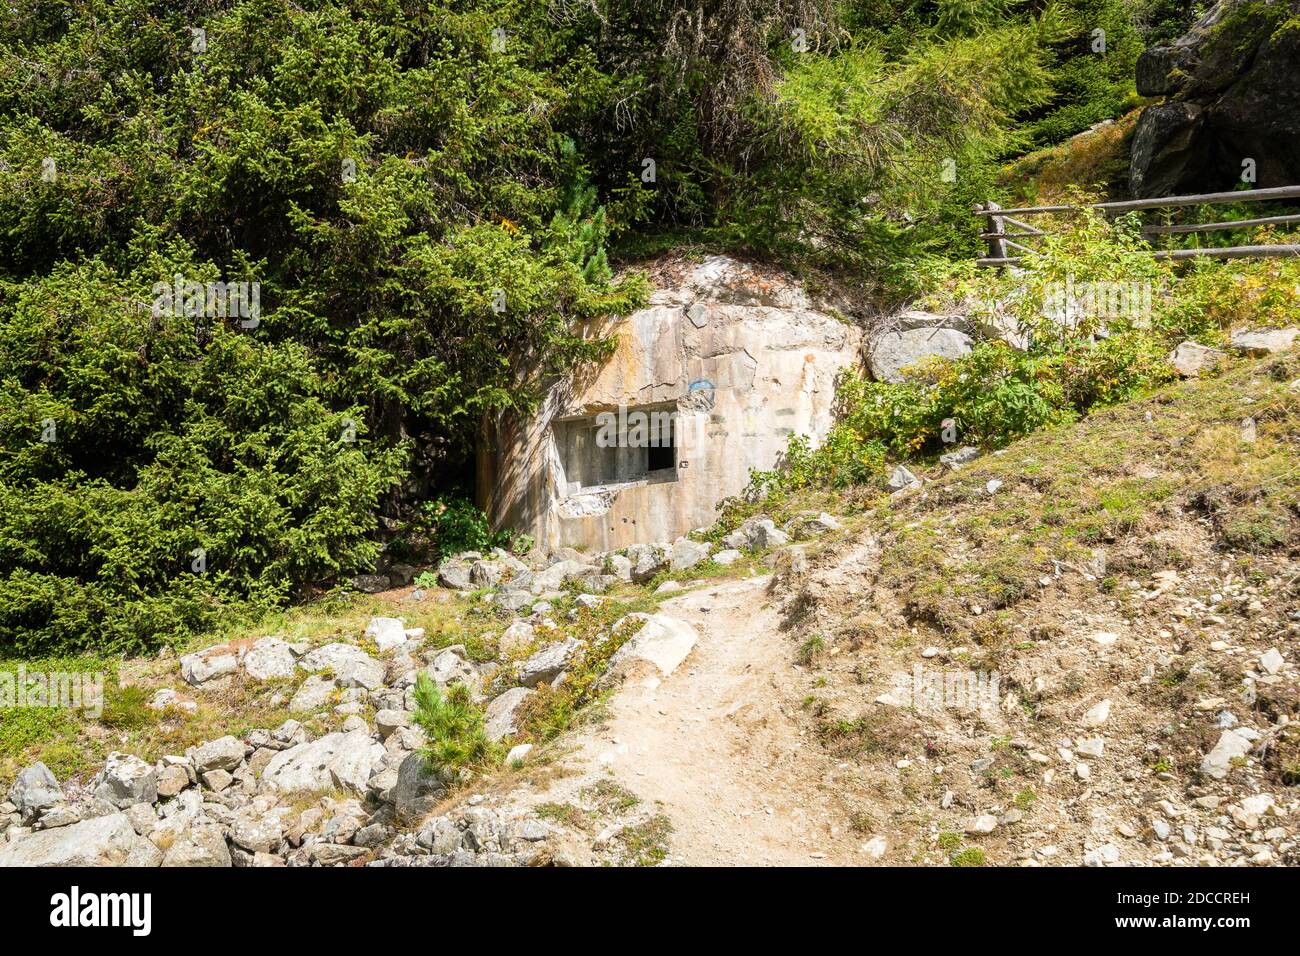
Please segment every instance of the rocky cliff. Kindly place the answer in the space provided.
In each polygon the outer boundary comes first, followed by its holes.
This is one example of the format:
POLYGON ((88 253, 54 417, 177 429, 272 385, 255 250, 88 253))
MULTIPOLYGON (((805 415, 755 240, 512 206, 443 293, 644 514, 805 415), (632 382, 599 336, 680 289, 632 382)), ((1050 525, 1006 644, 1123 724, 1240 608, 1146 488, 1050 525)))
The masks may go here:
POLYGON ((1240 182, 1248 165, 1254 169, 1254 184, 1262 188, 1300 183, 1300 91, 1295 82, 1296 65, 1300 62, 1300 4, 1220 0, 1186 34, 1172 44, 1148 49, 1137 62, 1137 91, 1146 96, 1165 96, 1167 100, 1147 108, 1140 118, 1132 144, 1130 186, 1135 196, 1142 197, 1232 189, 1240 182))

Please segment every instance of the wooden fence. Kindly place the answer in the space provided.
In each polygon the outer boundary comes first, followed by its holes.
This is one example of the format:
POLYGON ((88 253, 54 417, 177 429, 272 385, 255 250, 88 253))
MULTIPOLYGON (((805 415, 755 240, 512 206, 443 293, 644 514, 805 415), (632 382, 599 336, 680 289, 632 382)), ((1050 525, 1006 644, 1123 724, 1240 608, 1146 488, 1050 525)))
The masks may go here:
MULTIPOLYGON (((1097 203, 1089 206, 1057 205, 1005 209, 992 201, 976 207, 975 214, 988 220, 988 230, 980 235, 988 241, 988 256, 977 260, 978 266, 999 268, 1016 265, 1024 256, 1010 254, 1010 249, 1025 253, 1036 251, 1020 240, 1031 241, 1048 233, 1018 218, 1047 214, 1070 213, 1086 208, 1101 210, 1108 216, 1135 211, 1245 202, 1294 199, 1300 196, 1300 185, 1273 188, 1212 193, 1196 195, 1097 203)), ((1181 260, 1201 257, 1224 258, 1256 258, 1300 255, 1300 244, 1276 244, 1152 251, 1154 258, 1161 260, 1181 260)), ((1300 215, 1280 215, 1260 218, 1189 225, 1147 225, 1141 230, 1145 236, 1177 235, 1295 223, 1300 223, 1300 215)))

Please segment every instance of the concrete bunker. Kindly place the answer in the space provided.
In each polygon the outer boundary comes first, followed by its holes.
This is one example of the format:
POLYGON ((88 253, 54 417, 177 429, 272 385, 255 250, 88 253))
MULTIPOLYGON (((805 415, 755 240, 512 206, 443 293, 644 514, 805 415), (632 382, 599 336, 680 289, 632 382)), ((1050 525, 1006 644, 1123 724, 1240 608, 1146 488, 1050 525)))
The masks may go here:
POLYGON ((651 273, 656 288, 647 307, 625 318, 588 323, 583 334, 613 337, 615 353, 601 365, 582 369, 551 387, 536 414, 525 418, 502 415, 486 423, 479 449, 478 496, 494 525, 531 533, 539 547, 612 550, 643 542, 668 541, 713 521, 720 501, 745 489, 752 469, 774 468, 794 433, 820 443, 832 424, 836 382, 844 369, 861 365, 861 336, 856 326, 811 302, 805 291, 785 273, 723 257, 711 257, 699 263, 660 263, 651 273))

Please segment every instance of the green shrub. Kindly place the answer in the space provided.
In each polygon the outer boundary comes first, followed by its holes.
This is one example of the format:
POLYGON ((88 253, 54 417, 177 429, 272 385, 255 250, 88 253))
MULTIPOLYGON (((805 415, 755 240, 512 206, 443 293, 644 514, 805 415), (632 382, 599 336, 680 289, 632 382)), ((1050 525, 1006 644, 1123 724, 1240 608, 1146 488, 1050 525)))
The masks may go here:
POLYGON ((455 770, 470 769, 499 761, 499 746, 489 740, 486 733, 484 712, 472 701, 468 687, 459 683, 441 689, 423 671, 416 677, 414 723, 425 732, 428 742, 420 754, 432 768, 455 770))

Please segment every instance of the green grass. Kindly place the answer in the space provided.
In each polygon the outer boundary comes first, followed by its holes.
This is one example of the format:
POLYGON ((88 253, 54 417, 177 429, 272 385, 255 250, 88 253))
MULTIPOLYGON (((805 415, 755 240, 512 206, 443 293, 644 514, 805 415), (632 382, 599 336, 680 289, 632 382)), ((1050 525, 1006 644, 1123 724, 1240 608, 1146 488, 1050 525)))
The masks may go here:
MULTIPOLYGON (((988 612, 1010 607, 1039 590, 1039 579, 1059 566, 1084 568, 1097 546, 1107 551, 1127 542, 1144 549, 1153 567, 1177 563, 1177 554, 1156 554, 1149 539, 1179 511, 1208 515, 1222 550, 1255 552, 1285 549, 1300 542, 1300 467, 1294 423, 1300 416, 1300 392, 1288 384, 1300 376, 1300 357, 1293 353, 1241 365, 1221 378, 1181 383, 1129 404, 1105 409, 1074 425, 1035 434, 933 483, 925 495, 878 502, 872 516, 880 528, 882 583, 906 598, 909 617, 949 630, 972 632, 981 643, 998 643, 999 625, 988 612), (1247 409, 1258 421, 1256 442, 1242 442, 1239 423, 1247 409), (977 493, 993 477, 1005 482, 996 496, 977 493)), ((1107 579, 1098 586, 1113 590, 1117 582, 1107 579)))

